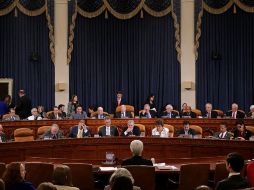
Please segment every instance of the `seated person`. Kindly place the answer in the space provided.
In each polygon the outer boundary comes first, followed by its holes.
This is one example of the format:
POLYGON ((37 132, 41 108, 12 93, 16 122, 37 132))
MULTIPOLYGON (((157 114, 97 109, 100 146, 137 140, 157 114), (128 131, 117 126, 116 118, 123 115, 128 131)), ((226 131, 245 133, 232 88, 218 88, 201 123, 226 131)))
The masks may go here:
POLYGON ((132 116, 131 112, 126 112, 126 106, 125 105, 121 105, 121 112, 116 112, 115 117, 116 118, 132 118, 132 116))
POLYGON ((169 137, 169 129, 162 126, 164 126, 164 123, 162 119, 158 119, 157 121, 156 119, 155 126, 156 126, 152 131, 152 136, 168 137, 169 137))
POLYGON ((64 138, 63 132, 60 130, 59 131, 59 126, 57 124, 53 124, 51 127, 51 129, 45 132, 43 136, 43 139, 57 139, 64 138))
POLYGON ((6 142, 7 140, 6 135, 3 131, 3 127, 1 123, 0 126, 0 144, 2 142, 6 142))
POLYGON ((214 135, 214 137, 221 139, 231 140, 229 139, 231 139, 231 135, 227 130, 227 124, 225 123, 221 123, 220 126, 220 132, 216 132, 214 135))
POLYGON ((184 121, 183 124, 183 128, 178 131, 178 135, 180 136, 187 135, 188 137, 188 135, 193 137, 194 136, 196 135, 196 131, 195 130, 190 128, 190 124, 189 121, 184 121))
POLYGON ((20 118, 18 115, 17 116, 14 108, 10 108, 10 110, 9 114, 5 115, 4 114, 3 120, 6 121, 15 121, 20 120, 20 118))
POLYGON ((78 105, 74 114, 73 112, 70 118, 73 119, 86 119, 87 117, 87 115, 85 111, 83 111, 83 109, 81 105, 78 105))
POLYGON ((89 118, 93 116, 92 115, 95 111, 95 107, 94 106, 90 106, 88 107, 88 111, 87 115, 89 118))
POLYGON ((44 111, 44 107, 40 105, 41 106, 37 106, 38 113, 40 117, 45 118, 46 118, 46 112, 44 111))
POLYGON ((226 167, 229 172, 229 174, 228 178, 218 182, 215 189, 218 190, 225 190, 242 189, 250 187, 250 185, 248 181, 243 177, 242 177, 240 173, 244 166, 244 158, 240 155, 237 153, 229 153, 226 160, 226 167))
POLYGON ((58 106, 59 114, 61 114, 61 115, 64 120, 67 116, 66 112, 64 112, 65 106, 66 105, 61 104, 58 106))
POLYGON ((85 124, 84 120, 80 120, 77 126, 75 126, 71 127, 71 129, 69 137, 73 138, 77 138, 90 137, 91 135, 91 131, 85 124))
POLYGON ((29 120, 41 120, 43 119, 39 116, 37 108, 32 108, 31 113, 32 115, 27 118, 29 120))
POLYGON ((102 126, 99 130, 99 136, 119 136, 119 134, 117 128, 118 127, 112 126, 111 125, 111 121, 110 117, 106 116, 108 117, 105 117, 104 122, 105 120, 105 126, 102 126))
POLYGON ((203 118, 217 118, 218 117, 218 113, 217 112, 212 110, 212 104, 210 103, 206 103, 205 108, 205 112, 203 114, 203 118))
POLYGON ((94 118, 99 119, 105 119, 105 117, 108 117, 106 116, 108 115, 104 114, 103 107, 98 107, 97 110, 97 114, 94 115, 94 118))
POLYGON ((236 139, 245 140, 249 140, 249 139, 252 135, 252 133, 248 130, 246 128, 243 122, 241 121, 240 121, 236 123, 236 128, 234 132, 234 138, 236 139))
POLYGON ((250 107, 250 111, 247 115, 248 118, 250 118, 254 119, 254 105, 251 105, 250 107))
POLYGON ((65 165, 59 165, 55 167, 53 174, 53 182, 57 190, 79 190, 79 188, 75 187, 73 187, 71 175, 71 171, 69 167, 65 165))
POLYGON ((133 120, 129 120, 126 127, 123 128, 121 136, 140 136, 140 132, 141 134, 139 127, 138 127, 134 125, 134 121, 133 120))
POLYGON ((187 106, 186 111, 182 113, 181 117, 182 115, 182 118, 196 118, 197 116, 195 115, 197 114, 191 111, 191 107, 189 106, 187 106))
POLYGON ((63 119, 61 113, 60 115, 59 110, 57 106, 56 105, 53 109, 53 112, 48 115, 48 119, 55 120, 59 120, 63 119))
POLYGON ((57 189, 52 183, 48 182, 44 182, 40 184, 37 188, 37 190, 57 190, 57 189))
POLYGON ((161 116, 163 118, 176 118, 178 115, 178 113, 174 111, 173 110, 173 106, 171 104, 167 104, 169 105, 166 105, 166 111, 163 112, 161 116))
POLYGON ((143 145, 142 141, 138 140, 133 140, 130 144, 130 149, 132 153, 133 157, 129 158, 130 159, 123 160, 122 165, 122 166, 129 165, 148 165, 153 166, 153 164, 151 160, 144 159, 142 156, 143 146, 143 145))
POLYGON ((150 111, 150 105, 149 104, 145 104, 144 106, 144 110, 143 108, 142 113, 141 111, 139 116, 141 117, 139 118, 154 118, 155 116, 154 112, 150 111))
POLYGON ((231 110, 226 113, 226 116, 234 119, 242 119, 246 116, 245 115, 243 112, 239 111, 238 110, 238 104, 234 103, 233 103, 231 107, 231 110))

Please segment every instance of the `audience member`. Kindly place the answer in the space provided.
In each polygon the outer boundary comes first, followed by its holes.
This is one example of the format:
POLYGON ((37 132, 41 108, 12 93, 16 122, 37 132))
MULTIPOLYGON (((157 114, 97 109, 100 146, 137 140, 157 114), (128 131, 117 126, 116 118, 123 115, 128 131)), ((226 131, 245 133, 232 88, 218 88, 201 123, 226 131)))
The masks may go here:
POLYGON ((147 98, 145 104, 148 104, 150 107, 150 111, 153 112, 154 116, 156 112, 157 112, 155 100, 155 95, 151 93, 147 98))
POLYGON ((88 107, 88 111, 87 116, 90 118, 93 116, 91 115, 95 113, 95 107, 91 105, 88 107))
POLYGON ((61 113, 60 115, 59 110, 57 106, 56 105, 53 109, 53 113, 52 111, 48 116, 48 119, 55 120, 59 120, 63 119, 61 113))
POLYGON ((179 114, 177 112, 173 111, 173 106, 171 104, 167 104, 169 105, 166 105, 165 109, 167 109, 162 113, 161 117, 164 118, 176 118, 179 114))
POLYGON ((65 165, 59 165, 54 169, 53 176, 53 182, 57 190, 79 190, 79 188, 75 187, 73 187, 72 181, 71 172, 69 167, 65 165))
POLYGON ((187 107, 188 107, 187 103, 184 103, 182 104, 181 115, 185 112, 187 111, 187 107))
POLYGON ((21 89, 18 94, 19 96, 15 110, 16 110, 16 114, 18 114, 21 119, 25 119, 29 117, 31 109, 32 109, 32 106, 30 98, 28 97, 23 89, 21 89))
POLYGON ((31 182, 25 181, 25 173, 26 173, 24 164, 20 163, 12 163, 8 164, 5 171, 3 175, 3 180, 5 183, 5 189, 8 190, 35 190, 35 188, 31 182))
POLYGON ((216 132, 214 135, 214 137, 221 139, 223 139, 230 140, 232 136, 227 130, 227 124, 225 123, 221 123, 220 126, 220 132, 216 132))
POLYGON ((238 104, 234 103, 231 105, 231 110, 229 110, 226 114, 226 116, 234 119, 243 119, 245 116, 246 115, 242 112, 238 110, 238 104))
POLYGON ((129 120, 126 127, 123 128, 121 136, 140 136, 140 132, 141 134, 139 127, 135 126, 134 124, 134 120, 129 120))
POLYGON ((7 140, 6 134, 5 134, 3 130, 4 130, 2 124, 0 124, 0 144, 2 142, 6 142, 7 140))
POLYGON ((178 134, 180 135, 178 136, 186 136, 184 135, 189 136, 195 137, 194 136, 196 135, 196 131, 195 130, 190 128, 190 124, 189 121, 184 121, 183 124, 183 128, 179 130, 178 134))
POLYGON ((77 105, 76 111, 74 114, 73 112, 70 118, 73 119, 86 119, 87 117, 87 115, 85 111, 83 111, 83 109, 81 105, 79 105, 78 107, 77 105))
POLYGON ((20 120, 20 118, 18 115, 17 116, 14 108, 10 108, 9 114, 4 115, 3 118, 4 121, 15 121, 20 120))
POLYGON ((44 107, 42 105, 38 105, 40 106, 37 106, 38 113, 41 118, 46 118, 46 112, 44 111, 44 107))
POLYGON ((116 98, 113 103, 112 105, 112 109, 111 113, 115 113, 116 112, 116 108, 119 106, 124 105, 122 104, 126 104, 126 102, 123 97, 123 92, 121 91, 117 91, 116 98))
POLYGON ((169 129, 164 127, 164 121, 161 119, 159 119, 155 121, 155 127, 152 131, 152 136, 168 137, 169 137, 169 129))
POLYGON ((97 114, 94 115, 94 118, 99 119, 106 119, 104 118, 108 116, 104 113, 103 108, 104 107, 98 107, 97 110, 97 114))
POLYGON ((108 117, 107 116, 104 120, 105 122, 105 126, 102 126, 99 130, 99 136, 119 136, 119 134, 117 128, 118 127, 112 126, 111 125, 111 119, 108 117))
POLYGON ((31 111, 31 114, 33 114, 26 119, 30 120, 41 120, 43 119, 39 116, 37 108, 33 108, 31 111))
POLYGON ((52 183, 48 182, 44 182, 40 184, 37 188, 37 190, 57 190, 57 189, 52 183))
POLYGON ((139 116, 141 117, 139 118, 154 118, 155 116, 155 112, 151 112, 150 109, 150 105, 149 104, 145 104, 144 107, 144 109, 140 112, 139 116))
POLYGON ((60 104, 58 106, 59 114, 61 114, 61 115, 64 120, 67 116, 66 112, 64 112, 65 106, 66 105, 60 104))
POLYGON ((67 112, 67 116, 70 117, 72 113, 74 113, 78 105, 79 106, 80 105, 78 100, 78 96, 77 95, 73 95, 69 103, 68 102, 67 112))
POLYGON ((236 124, 236 128, 234 132, 234 138, 241 140, 249 140, 249 139, 252 135, 252 133, 248 130, 246 128, 243 122, 242 121, 238 121, 236 124))
POLYGON ((192 112, 190 105, 189 107, 188 105, 185 111, 185 112, 182 113, 182 118, 196 118, 197 117, 196 113, 192 112))
POLYGON ((206 103, 205 108, 205 112, 203 114, 203 118, 217 118, 218 117, 218 113, 217 112, 212 110, 212 104, 210 103, 206 103))
POLYGON ((80 120, 77 126, 75 126, 71 127, 71 129, 69 137, 73 138, 77 138, 90 137, 91 135, 91 131, 85 124, 84 120, 80 120))
POLYGON ((57 139, 64 138, 63 132, 60 130, 58 125, 57 124, 53 124, 50 129, 51 130, 46 131, 43 136, 43 139, 57 139))
POLYGON ((251 105, 250 107, 250 111, 247 115, 248 118, 250 118, 254 119, 254 105, 251 105))
POLYGON ((226 190, 241 189, 250 187, 250 185, 248 181, 243 177, 242 177, 240 173, 244 166, 244 160, 242 156, 237 153, 229 153, 226 160, 226 167, 229 172, 229 174, 228 178, 218 182, 216 186, 216 190, 226 190))
POLYGON ((5 184, 3 180, 1 178, 0 180, 0 190, 5 190, 5 184))
POLYGON ((14 108, 15 106, 13 102, 12 101, 12 97, 10 95, 6 95, 4 99, 4 101, 6 104, 8 108, 8 111, 10 108, 14 108))
POLYGON ((115 118, 132 118, 132 116, 131 112, 127 112, 126 110, 126 106, 125 105, 121 105, 121 111, 120 112, 116 112, 115 114, 115 118))
POLYGON ((152 166, 153 164, 151 160, 144 159, 142 156, 143 146, 143 145, 142 141, 138 140, 133 140, 130 144, 130 149, 132 153, 133 157, 129 158, 130 159, 123 160, 122 165, 122 166, 129 165, 150 165, 152 166))

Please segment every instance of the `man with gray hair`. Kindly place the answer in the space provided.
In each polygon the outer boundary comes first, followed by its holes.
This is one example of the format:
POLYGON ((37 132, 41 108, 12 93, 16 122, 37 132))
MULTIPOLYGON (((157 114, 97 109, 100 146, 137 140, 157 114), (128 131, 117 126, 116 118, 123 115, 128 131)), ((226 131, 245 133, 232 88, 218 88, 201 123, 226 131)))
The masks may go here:
POLYGON ((165 108, 165 110, 162 114, 161 117, 164 118, 176 118, 179 114, 177 112, 173 111, 173 106, 171 104, 167 104, 165 108))
POLYGON ((245 116, 244 112, 238 110, 238 104, 234 103, 231 105, 231 110, 229 110, 226 114, 226 116, 231 118, 234 119, 243 119, 245 116))
POLYGON ((121 136, 140 136, 140 131, 139 127, 138 127, 134 125, 134 121, 133 120, 129 120, 126 127, 123 128, 121 136))
POLYGON ((218 114, 217 112, 212 110, 212 104, 210 103, 206 103, 205 108, 205 112, 203 114, 203 118, 217 118, 218 114))
POLYGON ((122 105, 120 106, 121 110, 120 112, 116 112, 115 114, 115 118, 132 118, 132 116, 131 112, 126 111, 126 106, 124 105, 122 105))
POLYGON ((247 116, 249 118, 250 118, 254 119, 254 105, 251 105, 250 107, 250 111, 247 116))
POLYGON ((57 139, 64 138, 63 132, 60 130, 59 131, 59 126, 57 124, 53 124, 51 127, 51 129, 45 132, 43 136, 43 139, 57 139))
POLYGON ((122 162, 122 166, 127 165, 148 165, 152 166, 153 164, 151 160, 144 159, 142 156, 143 146, 143 145, 142 141, 138 140, 133 140, 130 145, 130 149, 132 153, 133 157, 130 158, 125 160, 122 162))
POLYGON ((29 120, 41 120, 43 119, 39 116, 37 108, 33 108, 32 107, 31 112, 32 115, 27 118, 29 120))

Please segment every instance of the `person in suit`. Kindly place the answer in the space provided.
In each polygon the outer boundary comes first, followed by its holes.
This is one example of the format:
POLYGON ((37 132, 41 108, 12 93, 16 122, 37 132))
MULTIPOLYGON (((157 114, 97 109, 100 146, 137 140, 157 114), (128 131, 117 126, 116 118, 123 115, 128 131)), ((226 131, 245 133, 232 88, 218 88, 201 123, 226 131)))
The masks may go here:
POLYGON ((153 164, 151 160, 144 159, 142 156, 143 146, 143 142, 139 140, 133 140, 130 144, 130 149, 132 153, 132 157, 128 159, 124 160, 123 159, 122 166, 129 165, 148 165, 153 166, 153 164))
POLYGON ((234 137, 235 139, 244 140, 249 140, 249 139, 252 135, 252 133, 248 130, 246 128, 243 122, 242 121, 238 121, 236 124, 236 128, 234 132, 234 137))
POLYGON ((177 112, 173 111, 173 106, 170 104, 169 104, 165 106, 166 110, 166 111, 163 112, 161 116, 163 118, 176 118, 179 114, 177 112))
POLYGON ((95 114, 92 118, 100 119, 104 119, 108 116, 105 114, 104 113, 103 107, 98 107, 97 110, 97 114, 95 114))
POLYGON ((225 123, 221 123, 220 126, 220 132, 216 132, 214 135, 214 137, 218 138, 219 139, 224 139, 229 140, 233 137, 231 135, 227 130, 227 124, 225 123))
POLYGON ((196 118, 197 116, 195 115, 197 114, 191 111, 191 107, 189 106, 187 106, 186 111, 182 113, 182 118, 196 118))
POLYGON ((250 107, 250 111, 247 115, 248 118, 250 118, 254 119, 254 105, 251 105, 250 107))
POLYGON ((61 113, 60 115, 59 110, 57 106, 54 106, 53 111, 53 112, 48 115, 48 119, 53 120, 59 120, 63 119, 61 113))
POLYGON ((32 109, 32 106, 30 98, 28 97, 23 89, 22 89, 20 90, 19 91, 19 98, 17 102, 16 108, 15 108, 17 116, 18 114, 21 119, 27 119, 25 118, 29 117, 31 109, 32 109))
POLYGON ((117 91, 116 98, 113 102, 112 104, 112 108, 111 113, 115 113, 116 112, 116 108, 119 106, 126 104, 126 102, 123 97, 123 92, 121 91, 117 91))
POLYGON ((72 113, 74 113, 76 109, 80 104, 78 100, 78 96, 76 95, 72 95, 70 102, 68 102, 67 111, 67 116, 70 117, 72 113))
POLYGON ((91 135, 91 131, 85 124, 84 120, 80 120, 77 126, 75 126, 71 127, 70 133, 69 137, 73 138, 77 138, 90 137, 91 135))
POLYGON ((6 134, 4 133, 2 124, 0 124, 0 144, 2 142, 6 142, 7 141, 6 134))
POLYGON ((37 106, 38 113, 41 118, 46 118, 47 116, 46 117, 46 112, 44 111, 44 107, 42 105, 38 105, 40 106, 37 106))
POLYGON ((62 117, 64 120, 67 116, 66 112, 64 111, 65 107, 65 105, 61 104, 58 105, 59 115, 60 113, 62 117))
POLYGON ((239 111, 238 110, 238 104, 234 103, 231 105, 231 110, 229 110, 226 114, 226 116, 231 118, 234 119, 242 119, 246 116, 245 115, 243 112, 239 111))
POLYGON ((152 113, 153 111, 155 115, 157 111, 156 106, 155 100, 155 96, 152 92, 151 95, 150 93, 145 102, 145 104, 149 104, 150 108, 150 110, 152 113))
POLYGON ((31 111, 31 114, 33 114, 26 119, 30 120, 41 120, 43 119, 39 116, 37 108, 33 108, 31 111))
POLYGON ((76 112, 72 114, 70 118, 73 119, 86 119, 87 117, 87 115, 85 111, 83 111, 83 109, 81 105, 79 105, 78 107, 77 105, 76 112))
POLYGON ((115 117, 116 118, 132 118, 132 116, 131 112, 126 112, 126 106, 125 105, 121 105, 121 111, 120 112, 116 112, 115 117))
POLYGON ((15 121, 20 120, 20 118, 18 115, 17 116, 14 108, 10 108, 10 110, 9 114, 5 115, 4 114, 3 120, 6 121, 15 121))
POLYGON ((150 109, 150 105, 149 104, 145 104, 144 107, 144 108, 140 113, 139 117, 142 118, 154 118, 155 116, 154 112, 151 112, 150 109))
POLYGON ((217 118, 218 117, 218 113, 217 112, 212 110, 212 104, 210 103, 206 103, 205 108, 205 112, 203 114, 203 118, 217 118))
POLYGON ((90 119, 94 113, 96 110, 97 109, 93 106, 91 104, 88 108, 88 109, 87 115, 90 119))
POLYGON ((164 127, 164 123, 162 119, 158 119, 157 121, 156 119, 155 126, 156 126, 152 131, 152 136, 168 137, 169 137, 169 129, 164 127))
POLYGON ((57 139, 64 138, 63 132, 61 131, 60 130, 58 125, 57 124, 53 124, 50 129, 51 130, 46 131, 43 136, 43 139, 57 139))
POLYGON ((178 135, 180 136, 185 135, 189 135, 193 137, 196 135, 196 131, 195 130, 190 128, 190 124, 189 121, 184 121, 183 124, 183 128, 178 131, 178 135))
POLYGON ((236 153, 231 153, 227 155, 226 163, 226 167, 229 173, 229 177, 218 182, 215 189, 218 190, 224 190, 243 189, 251 187, 247 179, 243 177, 242 177, 240 173, 244 166, 244 159, 240 154, 236 153))
POLYGON ((111 126, 111 119, 109 117, 105 117, 104 122, 105 120, 105 126, 103 126, 100 128, 98 133, 100 134, 98 135, 103 137, 106 136, 119 136, 119 134, 117 128, 115 126, 111 126))
POLYGON ((140 132, 141 134, 139 127, 138 127, 134 125, 134 121, 133 120, 129 120, 126 127, 124 127, 122 131, 121 136, 140 136, 140 132))
POLYGON ((185 112, 186 112, 188 106, 187 103, 184 103, 182 104, 181 115, 185 112))

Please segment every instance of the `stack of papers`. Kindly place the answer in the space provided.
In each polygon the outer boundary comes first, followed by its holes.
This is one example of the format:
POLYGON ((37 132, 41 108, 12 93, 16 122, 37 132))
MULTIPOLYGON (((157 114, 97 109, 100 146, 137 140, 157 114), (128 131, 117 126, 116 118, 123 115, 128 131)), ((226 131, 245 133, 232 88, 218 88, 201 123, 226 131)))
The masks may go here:
POLYGON ((168 165, 166 166, 158 166, 156 167, 160 170, 177 170, 178 168, 174 166, 168 165))
POLYGON ((117 169, 117 167, 99 167, 99 170, 102 171, 116 171, 117 169))

